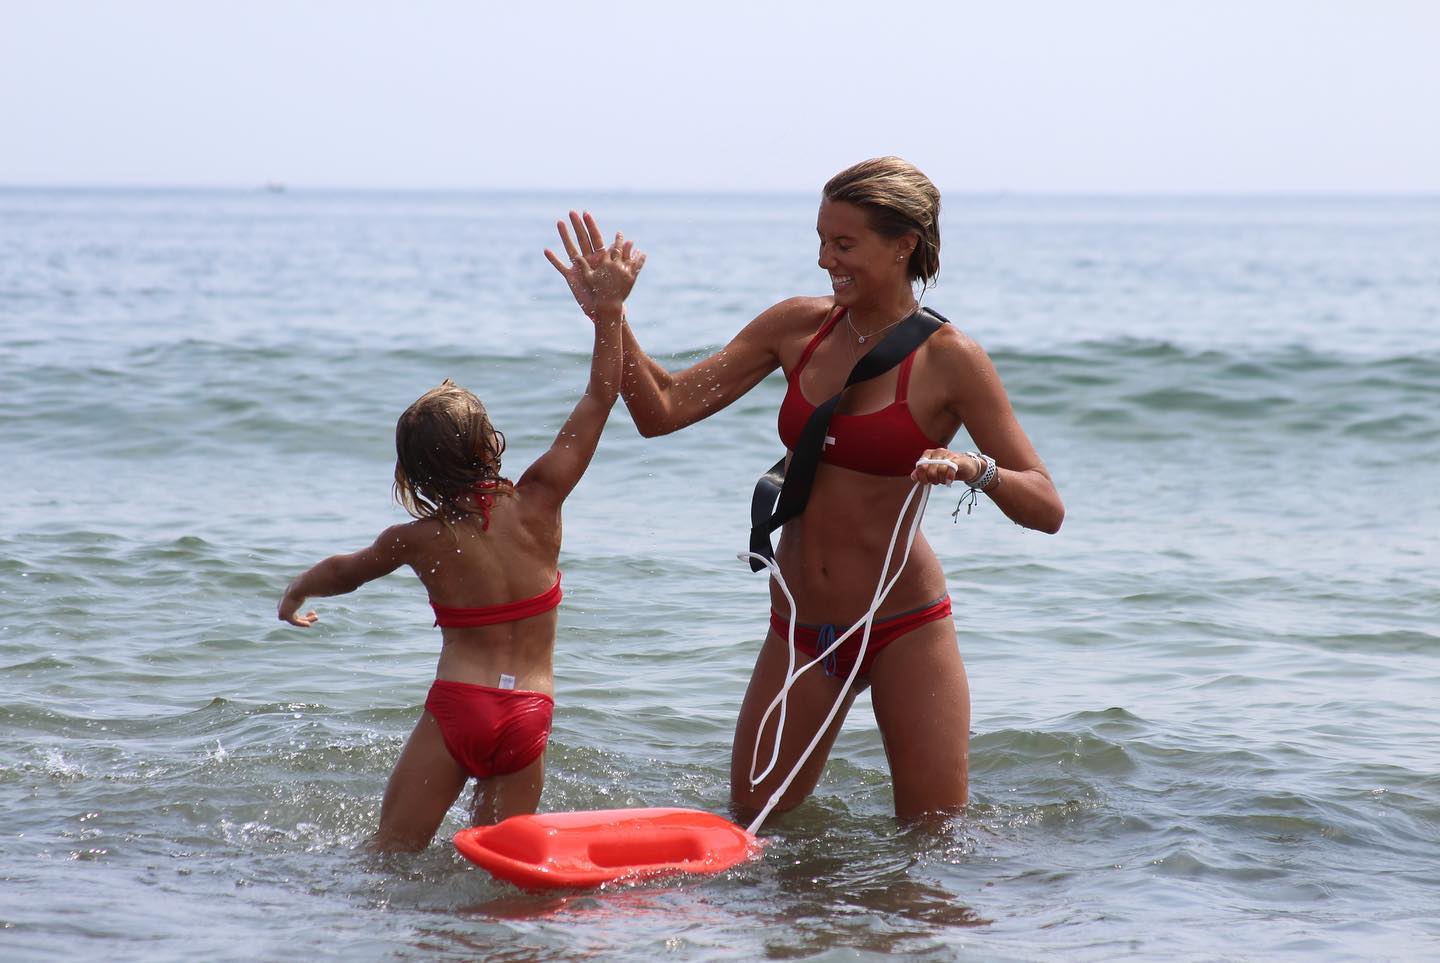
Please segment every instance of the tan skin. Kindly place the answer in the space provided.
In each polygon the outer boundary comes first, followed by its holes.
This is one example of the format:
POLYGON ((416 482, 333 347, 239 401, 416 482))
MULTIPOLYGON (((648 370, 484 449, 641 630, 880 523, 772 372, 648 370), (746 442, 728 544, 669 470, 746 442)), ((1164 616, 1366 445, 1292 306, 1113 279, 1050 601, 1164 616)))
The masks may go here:
MULTIPOLYGON (((617 234, 614 244, 596 250, 585 264, 572 266, 594 293, 595 340, 588 386, 551 446, 515 482, 513 495, 495 495, 487 531, 467 494, 447 520, 422 519, 387 528, 367 549, 326 559, 294 579, 279 603, 278 618, 296 626, 309 627, 319 618, 314 611, 301 612, 307 597, 345 594, 406 564, 416 572, 435 604, 450 607, 483 607, 529 598, 550 589, 556 578, 562 528, 561 507, 589 465, 620 388, 623 304, 645 259, 617 234)), ((379 828, 366 844, 375 851, 416 851, 426 848, 471 775, 450 756, 434 717, 426 710, 409 737, 386 785, 379 828)), ((558 616, 554 610, 521 621, 473 628, 444 628, 435 678, 495 687, 502 673, 515 676, 515 688, 554 695, 552 657, 558 616)), ((543 756, 521 771, 477 780, 470 813, 476 826, 537 809, 544 779, 543 756)))
MULTIPOLYGON (((821 463, 805 513, 784 527, 775 553, 796 600, 798 621, 846 626, 861 618, 880 576, 878 566, 912 480, 934 485, 977 478, 976 461, 945 446, 963 425, 978 449, 993 457, 1001 470, 986 493, 1007 517, 1026 527, 1052 533, 1059 530, 1065 511, 1051 478, 1020 425, 989 356, 953 325, 945 325, 918 350, 909 385, 909 410, 926 436, 938 441, 923 457, 947 460, 951 465, 918 467, 910 478, 879 477, 821 463)), ((679 430, 727 407, 779 367, 789 373, 814 335, 837 306, 849 313, 816 349, 800 376, 800 389, 814 403, 839 392, 856 360, 880 343, 877 336, 860 343, 856 334, 875 334, 912 311, 915 303, 907 265, 918 236, 884 237, 873 229, 867 212, 856 205, 825 200, 818 213, 819 266, 831 276, 832 296, 798 297, 776 304, 750 322, 718 353, 682 371, 671 373, 645 354, 628 323, 624 329, 626 361, 621 393, 640 432, 648 438, 679 430)), ((941 620, 915 629, 878 653, 869 676, 873 706, 891 770, 896 814, 904 819, 961 810, 968 797, 969 689, 952 620, 941 620)), ((763 644, 739 713, 732 752, 732 800, 739 813, 757 812, 783 780, 839 695, 844 680, 813 671, 803 675, 791 692, 779 763, 762 784, 751 786, 748 775, 762 713, 784 681, 788 662, 785 639, 769 632, 763 644)), ((918 536, 909 562, 878 617, 919 609, 947 593, 944 572, 924 534, 918 536)), ((813 791, 855 692, 849 692, 829 731, 776 808, 791 809, 813 791)), ((848 390, 838 410, 851 415, 878 411, 894 401, 898 371, 892 371, 848 390)), ((601 236, 592 218, 571 219, 593 246, 601 236)), ((774 723, 758 735, 760 759, 770 758, 774 723)), ((784 616, 789 606, 772 581, 772 606, 784 616)), ((575 291, 584 285, 577 274, 558 265, 575 291)), ((963 630, 967 617, 963 598, 955 616, 963 630)))

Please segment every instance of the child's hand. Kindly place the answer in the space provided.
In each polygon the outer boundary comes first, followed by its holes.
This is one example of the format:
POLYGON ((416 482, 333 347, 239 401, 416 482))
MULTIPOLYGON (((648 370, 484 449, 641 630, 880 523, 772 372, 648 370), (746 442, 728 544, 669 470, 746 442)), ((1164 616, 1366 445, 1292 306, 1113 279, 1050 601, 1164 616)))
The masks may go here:
POLYGON ((588 211, 582 216, 571 210, 569 217, 576 233, 573 241, 569 229, 564 221, 557 222, 557 229, 570 260, 568 264, 547 248, 544 252, 547 258, 566 280, 578 304, 592 320, 602 308, 618 310, 630 292, 646 258, 617 232, 614 243, 607 248, 594 217, 588 211))
POLYGON ((302 615, 297 613, 306 599, 302 596, 296 596, 287 591, 280 601, 277 611, 277 617, 281 620, 297 626, 307 628, 318 620, 318 614, 313 610, 302 615))

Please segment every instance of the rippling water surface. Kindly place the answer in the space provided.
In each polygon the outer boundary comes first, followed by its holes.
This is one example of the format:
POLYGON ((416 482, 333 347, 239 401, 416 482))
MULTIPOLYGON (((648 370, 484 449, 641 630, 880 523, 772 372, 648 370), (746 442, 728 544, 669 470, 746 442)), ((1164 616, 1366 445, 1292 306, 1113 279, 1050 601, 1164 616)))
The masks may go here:
MULTIPOLYGON (((810 197, 584 196, 0 191, 0 805, 0 951, 6 958, 387 957, 785 959, 1434 957, 1440 941, 1440 200, 950 198, 943 283, 926 299, 988 347, 1069 508, 1058 538, 1018 530, 988 504, 954 525, 938 497, 925 524, 947 567, 973 690, 972 805, 965 817, 923 831, 893 822, 884 753, 862 696, 812 801, 768 828, 766 856, 719 877, 536 896, 493 881, 439 842, 417 857, 372 858, 355 849, 375 824, 383 780, 422 703, 439 643, 414 577, 399 575, 319 605, 323 620, 308 634, 274 622, 274 600, 289 577, 322 555, 359 547, 400 516, 388 493, 394 418, 446 375, 478 391, 509 438, 511 470, 544 449, 584 381, 589 330, 540 253, 565 207, 587 203, 652 253, 630 311, 643 343, 674 367, 704 355, 763 307, 791 293, 820 293, 810 197)), ((668 439, 640 440, 620 409, 567 513, 556 717, 545 809, 676 804, 723 812, 732 721, 766 621, 765 585, 737 561, 752 480, 778 453, 773 421, 783 384, 774 377, 722 415, 668 439)))

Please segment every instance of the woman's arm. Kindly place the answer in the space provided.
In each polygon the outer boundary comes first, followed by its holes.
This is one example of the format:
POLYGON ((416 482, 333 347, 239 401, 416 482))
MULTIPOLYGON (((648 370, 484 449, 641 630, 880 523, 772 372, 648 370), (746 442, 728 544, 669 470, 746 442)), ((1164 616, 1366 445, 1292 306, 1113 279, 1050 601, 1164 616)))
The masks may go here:
POLYGON ((621 393, 640 434, 646 438, 668 434, 703 419, 733 403, 780 366, 779 346, 785 331, 811 299, 795 299, 777 304, 750 322, 720 351, 684 370, 672 373, 645 353, 628 322, 624 328, 626 358, 621 393))
MULTIPOLYGON (((673 374, 645 353, 628 324, 624 328, 625 361, 621 392, 639 432, 646 438, 669 433, 709 416, 738 399, 780 365, 779 348, 789 330, 814 321, 820 299, 795 298, 772 307, 749 323, 721 351, 683 371, 673 374)), ((569 267, 547 250, 547 256, 565 278, 581 309, 591 315, 595 299, 576 267, 587 251, 603 245, 602 235, 591 213, 570 212, 568 225, 562 220, 556 225, 570 262, 569 267)))
POLYGON ((277 618, 301 627, 308 627, 318 619, 317 612, 298 613, 307 598, 333 596, 352 592, 364 584, 389 574, 410 559, 410 547, 407 535, 409 522, 385 529, 371 546, 354 553, 333 556, 318 563, 297 577, 289 584, 278 605, 277 618))
MULTIPOLYGON (((947 408, 964 425, 980 452, 996 460, 997 474, 984 491, 1006 516, 1021 526, 1053 534, 1059 531, 1064 518, 1064 505, 1041 459, 1017 419, 996 369, 987 354, 974 341, 959 335, 938 342, 940 368, 945 372, 947 408)), ((946 449, 927 451, 924 457, 946 459, 956 465, 954 472, 942 466, 920 466, 911 477, 932 484, 978 481, 981 469, 974 459, 946 449)))
POLYGON ((567 267, 549 249, 544 253, 569 281, 573 273, 572 289, 579 284, 591 299, 587 312, 595 325, 590 374, 586 390, 559 431, 550 449, 527 469, 516 484, 528 493, 543 495, 558 507, 573 489, 592 460, 608 416, 620 391, 623 344, 624 303, 646 258, 618 235, 612 246, 587 244, 583 255, 578 253, 567 267))

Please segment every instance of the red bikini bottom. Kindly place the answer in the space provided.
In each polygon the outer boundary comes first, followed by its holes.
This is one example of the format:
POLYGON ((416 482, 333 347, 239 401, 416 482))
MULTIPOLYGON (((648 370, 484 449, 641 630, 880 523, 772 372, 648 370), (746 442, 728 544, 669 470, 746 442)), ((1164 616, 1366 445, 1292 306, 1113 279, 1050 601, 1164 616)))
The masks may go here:
POLYGON ((455 761, 477 778, 484 779, 516 772, 528 766, 543 754, 551 728, 554 701, 551 696, 533 691, 502 689, 446 680, 435 680, 429 692, 424 706, 437 720, 446 746, 455 761))
MULTIPOLYGON (((877 655, 893 641, 924 625, 950 616, 952 611, 951 599, 948 595, 924 608, 875 620, 857 679, 862 680, 867 676, 877 655)), ((794 645, 798 651, 813 658, 831 645, 840 633, 833 625, 812 625, 796 624, 794 645)), ((828 675, 846 679, 854 666, 861 639, 862 629, 857 631, 825 659, 823 667, 828 675)), ((789 619, 772 609, 770 624, 773 631, 782 639, 788 638, 789 619)))

